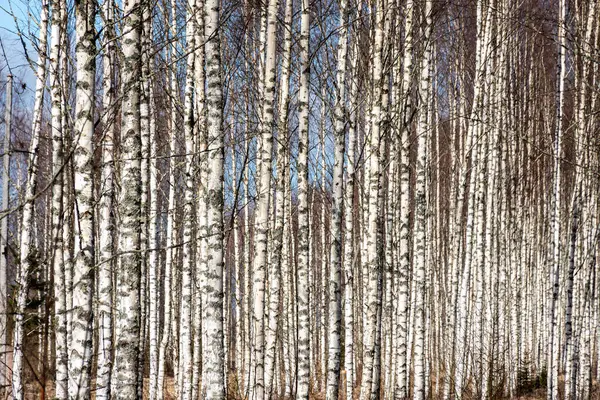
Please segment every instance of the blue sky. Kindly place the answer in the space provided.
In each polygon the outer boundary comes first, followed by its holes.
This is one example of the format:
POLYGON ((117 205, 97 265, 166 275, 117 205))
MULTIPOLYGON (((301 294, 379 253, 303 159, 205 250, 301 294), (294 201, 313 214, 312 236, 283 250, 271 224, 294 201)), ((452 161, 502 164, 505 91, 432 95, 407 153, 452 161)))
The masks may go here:
POLYGON ((0 76, 4 76, 11 71, 15 78, 15 83, 22 87, 23 82, 26 86, 26 90, 22 90, 22 100, 27 100, 33 92, 35 83, 34 74, 30 66, 27 61, 23 47, 24 42, 27 49, 27 54, 35 61, 37 57, 36 51, 34 51, 30 38, 37 35, 38 31, 39 7, 41 3, 36 0, 0 0, 0 38, 1 42, 0 53, 0 76), (20 30, 22 34, 23 44, 17 34, 20 30), (13 11, 17 19, 18 27, 15 23, 15 19, 12 15, 13 11))

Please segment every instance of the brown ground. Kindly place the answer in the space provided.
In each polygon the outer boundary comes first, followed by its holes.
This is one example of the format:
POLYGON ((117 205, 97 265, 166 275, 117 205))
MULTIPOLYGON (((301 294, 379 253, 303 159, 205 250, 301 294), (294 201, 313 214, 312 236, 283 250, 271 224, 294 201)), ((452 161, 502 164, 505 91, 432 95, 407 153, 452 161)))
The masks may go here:
MULTIPOLYGON (((54 392, 54 387, 53 382, 48 381, 46 388, 45 397, 43 391, 39 387, 39 385, 30 384, 25 396, 26 400, 40 400, 45 399, 49 400, 53 398, 54 392)), ((514 398, 521 400, 543 400, 546 398, 545 389, 537 389, 531 393, 514 398)), ((174 378, 168 376, 165 394, 165 400, 176 400, 176 394, 174 388, 174 378)), ((590 400, 600 400, 600 385, 595 382, 590 400)), ((325 398, 324 393, 313 392, 311 395, 311 399, 316 400, 321 400, 325 398)), ((11 398, 10 393, 5 392, 0 395, 0 400, 10 400, 11 398)), ((147 379, 144 380, 145 385, 143 399, 147 400, 148 396, 147 387, 147 379)), ((229 400, 240 400, 239 396, 229 395, 229 400)), ((355 390, 355 398, 357 399, 359 395, 359 390, 355 390)), ((92 394, 91 399, 95 400, 95 396, 92 389, 92 394)), ((230 389, 230 393, 236 391, 230 389)))

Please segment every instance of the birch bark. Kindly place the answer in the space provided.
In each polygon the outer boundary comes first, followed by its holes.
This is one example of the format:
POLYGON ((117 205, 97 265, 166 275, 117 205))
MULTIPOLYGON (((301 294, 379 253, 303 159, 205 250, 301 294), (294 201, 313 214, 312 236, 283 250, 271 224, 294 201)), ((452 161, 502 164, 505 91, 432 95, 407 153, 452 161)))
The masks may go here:
POLYGON ((281 63, 280 91, 278 105, 278 127, 277 180, 277 224, 274 235, 275 252, 274 265, 279 265, 280 275, 282 279, 282 308, 284 312, 284 318, 281 323, 282 345, 282 360, 285 379, 282 383, 284 396, 291 396, 292 390, 292 369, 290 356, 292 343, 290 337, 290 330, 292 286, 291 282, 292 278, 290 272, 292 255, 289 244, 289 227, 292 223, 291 219, 290 156, 290 140, 288 132, 288 125, 290 94, 290 79, 291 65, 293 0, 287 0, 285 5, 284 30, 284 42, 281 63))
MULTIPOLYGON (((184 129, 185 151, 184 164, 184 209, 183 232, 183 257, 181 289, 181 301, 179 345, 179 352, 181 360, 182 372, 180 394, 181 400, 190 400, 192 393, 192 371, 193 363, 192 340, 193 336, 192 327, 192 272, 195 266, 195 235, 194 228, 195 224, 194 183, 193 174, 195 170, 193 160, 195 134, 194 129, 194 85, 195 53, 191 51, 187 54, 186 78, 184 100, 184 129)), ((192 49, 195 47, 195 37, 194 33, 195 25, 192 20, 196 11, 195 0, 188 0, 187 8, 188 12, 186 30, 187 46, 192 49)))
POLYGON ((376 4, 374 50, 372 74, 372 103, 370 117, 369 168, 368 174, 365 178, 368 190, 368 210, 366 231, 366 258, 363 262, 363 271, 367 271, 368 279, 366 295, 365 320, 364 324, 365 348, 363 352, 363 370, 360 399, 367 400, 371 398, 375 380, 379 380, 379 376, 374 374, 376 362, 375 358, 379 352, 378 348, 379 344, 377 329, 379 310, 381 306, 381 297, 382 289, 380 285, 381 273, 381 267, 378 254, 379 208, 379 190, 381 190, 380 142, 382 103, 382 94, 384 82, 382 59, 384 32, 384 21, 385 11, 383 5, 383 0, 378 0, 376 4))
POLYGON ((566 0, 560 0, 557 33, 558 42, 557 49, 557 69, 556 110, 556 122, 554 144, 554 159, 553 192, 551 206, 551 252, 552 268, 550 274, 551 287, 549 311, 550 337, 548 341, 547 362, 548 377, 547 382, 547 400, 559 400, 559 372, 560 352, 559 343, 560 331, 558 325, 558 317, 557 312, 559 296, 560 269, 561 208, 561 155, 562 149, 564 93, 566 72, 566 35, 565 31, 566 11, 566 0))
MULTIPOLYGON (((274 352, 265 352, 265 282, 268 259, 269 215, 269 209, 271 198, 272 156, 273 137, 275 84, 277 63, 276 56, 276 47, 277 15, 279 3, 277 0, 270 0, 268 4, 267 18, 266 47, 261 117, 260 160, 257 207, 255 224, 256 228, 253 287, 255 295, 253 308, 254 334, 254 355, 253 359, 255 378, 253 393, 253 398, 260 400, 272 394, 264 391, 266 387, 270 390, 272 375, 271 371, 274 365, 274 352)), ((272 295, 278 296, 279 288, 278 266, 273 264, 269 266, 269 282, 272 295)), ((274 348, 275 337, 268 337, 269 345, 274 348)), ((277 309, 269 311, 277 312, 277 309)))
POLYGON ((36 261, 36 247, 33 239, 34 221, 34 197, 36 193, 38 168, 38 149, 42 119, 42 109, 46 77, 46 56, 47 46, 49 5, 47 1, 43 1, 40 17, 39 56, 36 74, 36 81, 31 138, 25 192, 20 239, 20 266, 16 278, 17 292, 15 306, 13 336, 12 394, 15 400, 23 400, 24 392, 22 376, 23 367, 24 317, 29 290, 28 280, 36 261))
MULTIPOLYGON (((158 162, 159 150, 158 140, 156 136, 155 99, 152 84, 149 79, 145 79, 144 88, 148 110, 148 137, 145 152, 149 155, 148 176, 148 196, 149 196, 147 213, 148 233, 148 315, 149 333, 149 381, 148 395, 150 400, 157 400, 159 380, 158 379, 160 342, 160 313, 159 309, 160 295, 160 282, 161 272, 160 251, 161 241, 159 199, 160 175, 158 162)), ((150 53, 153 34, 153 13, 151 7, 145 7, 143 15, 143 38, 146 52, 150 53)), ((150 76, 154 62, 151 56, 147 55, 142 60, 143 77, 150 76)))
MULTIPOLYGON (((355 332, 354 295, 354 278, 355 258, 354 225, 355 221, 354 214, 354 203, 356 179, 356 164, 355 151, 357 144, 357 119, 356 100, 358 89, 356 79, 352 79, 349 96, 351 109, 347 111, 350 116, 350 123, 348 136, 347 163, 346 168, 347 178, 344 190, 344 253, 343 257, 344 277, 344 366, 346 377, 346 386, 345 391, 346 399, 352 399, 355 379, 355 348, 354 344, 355 332)), ((358 38, 355 33, 353 41, 353 53, 352 72, 356 74, 358 65, 358 38)))
POLYGON ((297 398, 303 400, 309 398, 310 358, 309 337, 310 333, 309 304, 309 270, 310 266, 309 251, 309 221, 308 164, 309 142, 309 92, 310 70, 309 46, 310 40, 310 4, 308 0, 301 0, 300 63, 300 70, 299 107, 298 111, 299 125, 298 129, 299 133, 297 166, 298 176, 298 243, 297 288, 298 336, 297 365, 297 398))
POLYGON ((114 235, 115 228, 113 211, 114 203, 114 172, 113 145, 114 131, 113 122, 115 114, 114 109, 114 57, 115 53, 113 17, 114 3, 110 0, 105 0, 103 7, 104 27, 103 81, 102 79, 103 93, 102 101, 103 107, 102 119, 104 132, 102 147, 102 188, 100 196, 99 212, 100 218, 99 225, 99 239, 98 292, 99 347, 98 352, 98 369, 96 381, 96 399, 110 399, 111 373, 113 344, 112 340, 113 332, 112 308, 113 292, 112 281, 113 277, 114 235))
POLYGON ((120 221, 119 228, 119 251, 116 295, 115 352, 111 392, 116 399, 131 399, 138 397, 138 374, 140 345, 139 340, 140 322, 140 280, 141 256, 139 252, 141 245, 141 159, 142 155, 140 117, 140 92, 139 79, 141 75, 141 21, 143 5, 140 0, 132 0, 125 3, 124 13, 125 17, 123 30, 122 109, 121 144, 122 148, 121 185, 118 209, 120 221))
MULTIPOLYGON (((344 240, 344 234, 342 230, 342 210, 344 198, 343 184, 344 176, 344 160, 346 117, 345 100, 345 80, 347 60, 349 7, 347 0, 342 0, 340 6, 340 15, 339 20, 340 34, 338 40, 336 81, 337 91, 334 115, 335 121, 335 135, 334 140, 335 146, 333 179, 332 228, 332 238, 330 248, 330 272, 328 285, 329 297, 329 331, 326 400, 337 400, 339 392, 340 364, 341 348, 340 344, 341 318, 342 313, 341 298, 342 244, 344 240)), ((346 212, 352 212, 351 206, 346 212)))
POLYGON ((93 173, 92 168, 93 158, 94 110, 95 71, 96 73, 95 59, 96 47, 94 38, 95 32, 94 22, 96 15, 96 6, 94 1, 84 1, 76 3, 76 33, 77 37, 76 52, 76 61, 77 75, 74 134, 74 155, 73 159, 74 175, 75 208, 73 212, 75 220, 74 245, 75 251, 74 258, 72 320, 72 340, 69 352, 69 398, 87 398, 90 392, 90 378, 92 358, 92 323, 93 277, 95 265, 94 242, 94 220, 93 173))
MULTIPOLYGON (((0 326, 0 387, 4 387, 8 379, 6 366, 6 352, 8 351, 7 334, 7 318, 8 314, 7 303, 7 284, 8 246, 8 215, 4 215, 0 223, 0 326)), ((10 149, 12 126, 13 103, 12 99, 13 91, 13 75, 8 73, 6 85, 4 128, 3 153, 2 188, 2 212, 8 212, 9 196, 10 156, 10 149)), ((53 35, 53 46, 56 43, 53 35)), ((60 211, 56 210, 53 217, 60 211)), ((56 77, 58 76, 58 72, 54 72, 56 77)), ((54 35, 54 28, 51 33, 54 35)), ((53 129, 60 129, 57 126, 53 129)))
POLYGON ((421 105, 419 112, 419 119, 417 127, 417 156, 415 190, 415 225, 413 239, 413 247, 415 252, 414 261, 414 273, 415 297, 414 302, 415 312, 414 377, 413 400, 424 400, 426 391, 425 360, 426 309, 425 298, 427 286, 426 281, 426 235, 428 222, 427 217, 428 208, 427 201, 427 186, 426 177, 428 164, 428 139, 430 132, 428 114, 431 91, 431 76, 430 65, 432 61, 432 52, 430 40, 432 29, 432 0, 427 0, 425 6, 425 26, 423 27, 425 52, 422 60, 419 92, 424 104, 421 105))
POLYGON ((205 5, 205 40, 207 89, 206 98, 208 142, 207 203, 208 261, 208 267, 205 291, 207 300, 203 305, 204 325, 206 342, 203 352, 204 365, 203 374, 203 385, 206 398, 211 400, 224 399, 226 394, 224 369, 223 300, 223 165, 224 152, 222 126, 223 122, 222 104, 223 100, 223 90, 221 84, 220 25, 219 0, 206 0, 205 5))
POLYGON ((397 321, 398 361, 397 362, 398 367, 395 399, 407 397, 408 391, 408 379, 407 356, 408 327, 407 323, 410 262, 409 226, 410 208, 410 196, 409 192, 410 174, 409 156, 410 152, 410 131, 412 116, 411 85, 413 49, 413 0, 406 0, 406 12, 404 28, 404 41, 405 45, 403 57, 402 78, 402 97, 398 100, 402 122, 400 142, 399 168, 400 172, 399 223, 400 227, 399 238, 399 277, 397 321))

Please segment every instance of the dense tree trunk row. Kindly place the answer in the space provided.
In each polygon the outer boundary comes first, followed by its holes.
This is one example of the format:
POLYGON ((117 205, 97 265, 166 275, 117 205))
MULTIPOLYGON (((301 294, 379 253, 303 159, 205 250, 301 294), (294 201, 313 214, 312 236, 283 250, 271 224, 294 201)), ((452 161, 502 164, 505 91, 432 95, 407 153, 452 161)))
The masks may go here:
POLYGON ((75 1, 41 1, 37 36, 36 87, 26 129, 14 99, 13 75, 6 79, 2 189, 0 287, 0 365, 0 387, 13 398, 102 399, 222 399, 226 398, 427 399, 511 398, 529 394, 555 399, 594 399, 600 372, 600 276, 595 268, 599 241, 600 89, 600 6, 597 1, 473 0, 446 3, 432 0, 270 0, 265 2, 206 0, 75 1), (14 122, 27 138, 18 140, 14 122))

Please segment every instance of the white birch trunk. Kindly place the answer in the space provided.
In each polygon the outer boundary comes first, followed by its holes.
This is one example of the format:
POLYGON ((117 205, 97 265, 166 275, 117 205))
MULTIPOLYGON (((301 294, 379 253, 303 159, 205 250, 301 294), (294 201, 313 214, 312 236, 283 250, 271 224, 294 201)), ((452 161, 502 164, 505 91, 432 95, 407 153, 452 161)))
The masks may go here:
MULTIPOLYGON (((350 124, 349 128, 346 171, 348 176, 344 190, 344 257, 343 261, 344 274, 344 366, 346 377, 345 395, 347 400, 353 399, 353 394, 355 378, 355 349, 354 342, 355 338, 354 289, 354 273, 356 249, 354 238, 354 201, 355 183, 357 178, 356 171, 356 165, 355 150, 357 142, 357 111, 354 107, 357 103, 356 98, 358 90, 356 80, 352 80, 349 93, 351 108, 350 124)), ((358 37, 354 34, 353 45, 353 55, 352 70, 354 74, 357 70, 358 60, 358 37)))
POLYGON ((300 85, 298 97, 299 105, 298 113, 299 123, 298 129, 299 134, 297 166, 298 176, 298 246, 297 283, 298 340, 297 359, 297 386, 296 399, 305 400, 309 398, 310 360, 309 335, 310 335, 309 276, 310 261, 309 254, 309 203, 308 164, 309 142, 309 92, 310 70, 309 46, 310 40, 310 4, 308 0, 301 0, 300 63, 300 85))
POLYGON ((410 264, 409 224, 410 210, 409 179, 410 169, 409 162, 410 130, 412 115, 411 84, 413 41, 412 31, 413 27, 413 0, 407 0, 406 7, 407 12, 404 27, 404 41, 405 45, 403 58, 402 81, 402 97, 397 99, 403 126, 401 128, 399 166, 400 174, 399 223, 400 227, 399 238, 399 258, 398 273, 399 277, 397 323, 398 358, 397 363, 398 368, 395 395, 395 399, 402 399, 408 395, 408 377, 407 354, 408 328, 407 323, 410 264))
MULTIPOLYGON (((8 215, 4 215, 0 223, 0 301, 0 387, 4 387, 8 381, 6 365, 6 352, 8 351, 7 318, 8 314, 7 303, 7 284, 8 246, 8 215)), ((12 127, 12 109, 13 103, 12 99, 13 89, 13 75, 7 75, 5 106, 3 153, 2 190, 2 206, 1 210, 3 213, 8 211, 9 197, 10 156, 10 147, 12 127)), ((56 71, 54 76, 53 86, 58 77, 58 71, 56 71)), ((53 38, 52 44, 55 45, 54 33, 54 25, 52 30, 53 38)), ((55 211, 52 216, 58 214, 59 210, 55 211)), ((56 129, 60 132, 60 128, 57 125, 56 129)), ((55 131, 52 132, 54 137, 55 131)), ((60 115, 60 107, 58 112, 60 115)))
POLYGON ((223 258, 224 254, 223 243, 223 163, 224 153, 222 123, 223 125, 223 94, 221 85, 220 24, 219 0, 206 0, 205 5, 205 40, 207 89, 206 98, 208 142, 207 200, 208 266, 207 277, 205 289, 207 302, 203 303, 203 325, 206 342, 203 349, 203 391, 207 399, 213 400, 224 399, 226 395, 224 368, 223 295, 223 258))
MULTIPOLYGON (((160 311, 159 313, 161 268, 159 247, 161 246, 161 235, 159 231, 160 222, 159 205, 158 199, 159 195, 158 189, 160 181, 157 158, 159 154, 159 147, 156 135, 156 123, 154 115, 155 109, 155 98, 151 82, 146 79, 144 83, 144 87, 148 110, 148 139, 147 148, 142 150, 149 154, 148 189, 148 241, 148 288, 149 360, 149 373, 148 394, 149 400, 157 400, 159 381, 158 381, 160 337, 160 311)), ((145 7, 143 15, 143 35, 146 53, 150 51, 149 44, 153 32, 152 25, 152 11, 150 7, 145 7)), ((143 74, 146 78, 152 72, 153 58, 146 56, 143 60, 143 74)))
MULTIPOLYGON (((262 100, 261 123, 260 127, 261 133, 259 151, 259 175, 255 229, 255 238, 253 278, 254 298, 253 315, 254 348, 253 367, 255 378, 254 385, 251 394, 252 398, 258 400, 271 396, 270 392, 265 392, 266 387, 270 391, 275 359, 275 351, 265 353, 265 282, 269 251, 268 247, 269 227, 269 208, 271 200, 272 155, 273 137, 275 81, 276 75, 276 49, 277 15, 279 2, 275 0, 270 0, 268 4, 266 48, 262 100)), ((278 266, 270 265, 269 272, 269 283, 272 296, 278 296, 279 290, 278 266)), ((275 332, 267 331, 270 336, 267 349, 275 350, 275 332)), ((278 299, 277 306, 271 313, 278 311, 278 299)), ((276 316, 270 314, 269 318, 276 316)))
POLYGON ((566 289, 565 330, 566 364, 565 379, 565 399, 569 400, 577 398, 576 383, 577 379, 576 362, 576 342, 579 337, 574 337, 573 332, 574 319, 573 316, 573 299, 576 250, 580 213, 580 198, 581 187, 578 181, 575 189, 576 193, 574 194, 572 216, 570 238, 569 261, 569 266, 567 276, 566 289))
MULTIPOLYGON (((344 198, 343 184, 344 178, 344 160, 346 117, 345 98, 345 84, 347 59, 349 6, 347 0, 342 0, 340 7, 340 15, 339 20, 340 34, 338 39, 336 80, 337 84, 337 90, 334 116, 335 120, 335 135, 334 140, 335 146, 333 180, 333 196, 331 224, 332 228, 332 237, 330 249, 330 271, 328 284, 329 298, 329 328, 326 400, 337 400, 339 393, 341 347, 340 343, 342 310, 341 302, 342 245, 344 238, 342 213, 344 198)), ((346 213, 352 213, 352 207, 346 208, 346 213)), ((346 244, 351 246, 351 242, 346 244)))
POLYGON ((559 375, 560 349, 559 345, 560 331, 558 322, 560 270, 561 207, 561 160, 563 125, 563 115, 564 93, 566 70, 566 0, 560 0, 559 5, 558 25, 557 32, 558 44, 556 107, 556 122, 554 144, 554 161, 553 192, 551 206, 551 254, 552 266, 549 278, 551 282, 550 304, 548 308, 549 314, 548 322, 550 326, 547 355, 548 355, 547 368, 548 373, 547 384, 547 400, 559 400, 559 375))
POLYGON ((281 82, 278 106, 278 143, 277 166, 277 203, 276 207, 278 222, 275 232, 275 265, 277 265, 277 256, 279 260, 280 278, 282 278, 281 289, 282 304, 285 317, 281 323, 282 342, 282 356, 283 372, 285 377, 283 384, 283 396, 291 396, 292 390, 292 379, 293 373, 291 359, 292 350, 290 321, 292 317, 291 302, 292 295, 291 270, 293 252, 290 252, 289 239, 289 227, 292 223, 291 218, 290 157, 290 143, 288 132, 288 125, 290 94, 290 84, 292 37, 293 0, 287 0, 285 5, 284 36, 284 42, 281 63, 281 82))
POLYGON ((370 117, 370 140, 368 146, 369 156, 369 171, 365 178, 365 185, 367 189, 368 214, 366 218, 367 224, 365 228, 366 235, 365 260, 363 260, 363 272, 369 277, 362 277, 367 279, 364 330, 363 366, 360 399, 367 400, 371 398, 379 380, 376 357, 379 353, 378 322, 379 310, 381 306, 381 297, 382 289, 380 285, 381 273, 381 267, 378 253, 379 217, 380 208, 379 199, 381 180, 380 152, 382 101, 382 95, 384 80, 382 58, 384 35, 384 17, 383 0, 378 0, 376 5, 374 50, 372 74, 372 103, 370 117))
POLYGON ((76 5, 76 23, 77 43, 76 47, 77 77, 74 136, 74 181, 75 203, 74 215, 75 221, 75 260, 73 277, 72 332, 72 340, 69 352, 69 398, 85 398, 89 396, 92 355, 92 321, 93 279, 95 261, 93 224, 94 206, 92 169, 94 121, 95 59, 96 48, 94 39, 95 31, 94 23, 96 14, 94 1, 84 1, 76 5))
MULTIPOLYGON (((192 343, 193 339, 192 322, 192 273, 196 264, 194 255, 195 245, 195 224, 194 183, 193 174, 195 170, 193 160, 195 134, 194 129, 194 83, 195 53, 190 51, 187 55, 186 80, 184 99, 184 128, 185 154, 183 166, 184 170, 184 209, 183 232, 183 260, 181 282, 181 300, 179 344, 179 352, 181 368, 181 375, 180 400, 190 400, 192 395, 193 365, 193 358, 192 343)), ((194 33, 195 25, 192 20, 196 11, 195 0, 189 0, 187 6, 188 13, 186 29, 187 46, 194 49, 195 43, 195 37, 194 33)))
POLYGON ((113 322, 112 317, 113 301, 113 260, 114 232, 115 228, 113 211, 114 205, 114 176, 113 143, 114 131, 113 122, 115 114, 114 107, 114 55, 115 48, 113 44, 114 37, 113 16, 114 3, 110 0, 106 0, 103 6, 104 28, 103 84, 103 111, 102 118, 104 133, 102 148, 102 182, 99 209, 99 257, 97 290, 98 290, 98 321, 99 326, 98 353, 98 363, 96 383, 96 399, 110 399, 111 376, 113 345, 113 322))
POLYGON ((432 0, 427 0, 425 7, 425 26, 423 27, 425 52, 422 60, 419 93, 424 102, 420 107, 417 129, 417 156, 415 190, 415 223, 413 239, 414 257, 414 274, 415 296, 413 303, 415 310, 414 378, 413 399, 418 400, 424 400, 425 398, 428 375, 425 374, 425 366, 426 306, 425 301, 427 285, 426 280, 426 272, 429 268, 425 265, 427 260, 426 253, 426 236, 428 219, 427 188, 426 178, 428 161, 428 139, 431 129, 427 113, 428 111, 431 92, 431 75, 430 64, 432 60, 432 45, 429 41, 432 31, 432 0))
POLYGON ((205 243, 207 239, 204 235, 205 218, 206 214, 205 199, 202 191, 205 184, 205 173, 204 162, 206 158, 202 150, 206 150, 206 144, 204 138, 206 134, 205 123, 205 83, 204 60, 204 45, 198 45, 204 41, 204 4, 202 0, 196 0, 196 11, 193 22, 195 26, 194 32, 196 45, 194 68, 195 125, 197 143, 196 147, 200 153, 196 159, 197 164, 196 173, 199 190, 197 192, 199 200, 197 204, 196 215, 198 226, 196 231, 197 239, 196 260, 198 261, 195 272, 196 278, 195 287, 198 292, 195 296, 194 324, 196 331, 194 344, 192 398, 197 399, 201 391, 201 376, 203 332, 202 324, 203 278, 205 271, 204 255, 201 253, 206 253, 205 243))
POLYGON ((43 1, 40 17, 39 56, 37 66, 35 95, 29 157, 27 173, 20 239, 20 266, 16 279, 16 297, 14 317, 13 340, 12 389, 12 395, 15 400, 22 400, 24 396, 24 383, 22 379, 23 364, 24 360, 23 347, 25 337, 24 326, 25 310, 28 297, 28 280, 36 260, 36 247, 33 239, 34 221, 34 203, 36 191, 38 168, 38 149, 42 120, 42 111, 46 77, 46 60, 49 6, 48 1, 43 1))
POLYGON ((119 252, 116 294, 115 353, 111 392, 114 399, 131 399, 138 397, 138 375, 140 346, 139 339, 139 332, 144 321, 140 321, 141 312, 140 295, 140 279, 141 257, 139 253, 141 246, 141 161, 140 92, 139 80, 141 73, 141 32, 142 2, 135 0, 125 3, 125 18, 123 32, 123 69, 122 77, 123 91, 121 139, 122 151, 121 179, 122 183, 119 200, 119 252))

